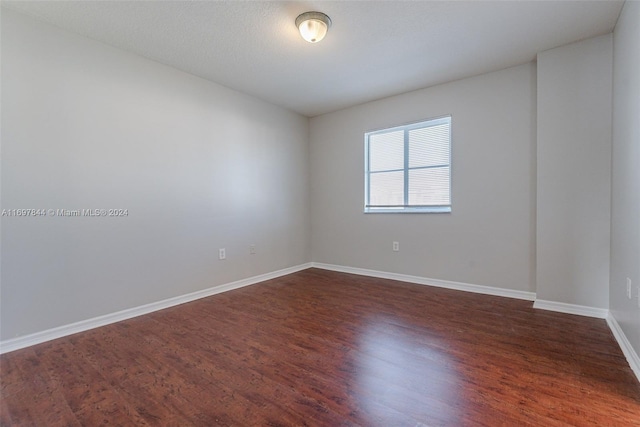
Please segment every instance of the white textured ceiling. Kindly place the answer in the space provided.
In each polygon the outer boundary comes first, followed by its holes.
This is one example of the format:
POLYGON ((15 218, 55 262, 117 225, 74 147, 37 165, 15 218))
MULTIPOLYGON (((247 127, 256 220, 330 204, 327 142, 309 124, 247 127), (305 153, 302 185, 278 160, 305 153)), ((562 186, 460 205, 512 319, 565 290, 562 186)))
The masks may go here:
POLYGON ((623 3, 619 1, 307 1, 300 2, 258 1, 2 1, 3 6, 32 15, 61 27, 174 67, 309 116, 313 116, 396 94, 520 64, 535 59, 536 53, 571 42, 612 31, 623 3), (294 24, 297 15, 308 10, 322 11, 331 17, 333 24, 326 38, 318 44, 309 44, 300 37, 294 24))

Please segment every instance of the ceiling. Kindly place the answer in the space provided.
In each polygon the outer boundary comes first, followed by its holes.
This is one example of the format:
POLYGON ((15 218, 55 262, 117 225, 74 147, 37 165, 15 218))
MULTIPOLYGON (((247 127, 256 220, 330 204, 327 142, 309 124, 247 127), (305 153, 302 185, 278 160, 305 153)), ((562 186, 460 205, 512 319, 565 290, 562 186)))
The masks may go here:
POLYGON ((304 1, 298 2, 262 1, 2 1, 3 6, 34 16, 58 26, 171 66, 311 117, 368 101, 524 63, 533 60, 539 52, 568 43, 612 31, 623 4, 619 1, 304 1), (333 24, 324 40, 316 44, 306 43, 298 33, 293 21, 299 14, 310 10, 317 10, 330 15, 333 24))

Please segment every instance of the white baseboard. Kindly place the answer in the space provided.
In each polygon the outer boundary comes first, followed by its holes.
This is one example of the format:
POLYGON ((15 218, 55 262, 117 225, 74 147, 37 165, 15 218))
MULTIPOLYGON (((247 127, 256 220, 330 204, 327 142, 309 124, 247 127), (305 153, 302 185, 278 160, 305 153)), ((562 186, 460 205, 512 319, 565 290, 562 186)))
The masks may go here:
POLYGON ((604 319, 606 319, 609 314, 609 310, 586 306, 543 300, 536 299, 533 306, 534 308, 564 313, 604 319))
POLYGON ((101 316, 89 319, 12 339, 0 341, 0 354, 6 353, 48 341, 110 324, 196 300, 224 292, 240 288, 300 271, 312 267, 312 263, 304 264, 236 281, 187 294, 101 316))
POLYGON ((607 323, 624 354, 631 368, 639 381, 640 381, 640 358, 629 341, 613 315, 610 312, 606 319, 607 323))
POLYGON ((532 292, 521 291, 494 287, 442 280, 402 274, 336 265, 312 262, 312 267, 334 271, 387 279, 443 288, 496 296, 532 301, 536 299, 536 294, 532 292))

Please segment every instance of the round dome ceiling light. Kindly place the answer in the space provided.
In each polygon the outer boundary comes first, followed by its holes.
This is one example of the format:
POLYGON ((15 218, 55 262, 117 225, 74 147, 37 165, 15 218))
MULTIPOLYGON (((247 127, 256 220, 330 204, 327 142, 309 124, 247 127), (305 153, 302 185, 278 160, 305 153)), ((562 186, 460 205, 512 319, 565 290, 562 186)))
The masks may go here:
POLYGON ((325 36, 331 24, 331 19, 325 14, 320 12, 312 11, 303 13, 296 18, 295 23, 300 32, 301 36, 308 42, 312 43, 316 43, 322 40, 325 36))

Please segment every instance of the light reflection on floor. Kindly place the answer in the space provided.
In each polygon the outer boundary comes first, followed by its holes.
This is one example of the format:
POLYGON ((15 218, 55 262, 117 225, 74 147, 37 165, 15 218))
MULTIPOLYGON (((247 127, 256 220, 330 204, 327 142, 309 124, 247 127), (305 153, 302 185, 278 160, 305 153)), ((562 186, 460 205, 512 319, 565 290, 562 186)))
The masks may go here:
POLYGON ((442 349, 442 343, 435 334, 423 335, 401 319, 381 316, 369 321, 359 343, 355 363, 360 408, 366 413, 371 425, 410 425, 414 426, 461 425, 458 395, 461 391, 455 367, 455 360, 442 349), (405 422, 398 422, 401 418, 405 422))

